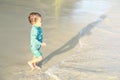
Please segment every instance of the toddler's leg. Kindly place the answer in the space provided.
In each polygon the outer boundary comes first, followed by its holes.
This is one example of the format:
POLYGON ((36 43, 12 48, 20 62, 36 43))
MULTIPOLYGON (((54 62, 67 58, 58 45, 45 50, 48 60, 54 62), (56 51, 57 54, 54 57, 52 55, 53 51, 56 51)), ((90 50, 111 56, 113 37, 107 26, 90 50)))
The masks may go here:
POLYGON ((33 63, 34 68, 40 69, 40 68, 38 65, 37 67, 37 63, 41 61, 42 59, 42 54, 39 49, 33 48, 31 48, 32 52, 33 54, 34 52, 34 56, 32 61, 30 62, 33 63))
POLYGON ((34 67, 38 69, 40 69, 40 67, 36 65, 43 59, 42 56, 38 57, 40 58, 34 58, 34 67))
POLYGON ((28 65, 31 67, 31 71, 33 71, 35 68, 33 63, 32 60, 30 61, 28 61, 28 65))
POLYGON ((37 67, 37 63, 34 63, 35 68, 40 70, 41 69, 38 65, 37 67))
POLYGON ((31 70, 32 72, 35 68, 34 61, 35 57, 34 55, 31 61, 28 61, 28 65, 32 68, 31 70))

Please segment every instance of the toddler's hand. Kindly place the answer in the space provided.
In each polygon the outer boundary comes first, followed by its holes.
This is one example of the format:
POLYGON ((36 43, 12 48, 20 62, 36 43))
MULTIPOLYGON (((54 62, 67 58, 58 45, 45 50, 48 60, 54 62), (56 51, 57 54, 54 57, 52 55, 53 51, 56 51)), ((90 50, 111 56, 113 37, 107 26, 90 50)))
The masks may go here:
POLYGON ((42 47, 46 46, 46 43, 44 41, 41 45, 42 47))

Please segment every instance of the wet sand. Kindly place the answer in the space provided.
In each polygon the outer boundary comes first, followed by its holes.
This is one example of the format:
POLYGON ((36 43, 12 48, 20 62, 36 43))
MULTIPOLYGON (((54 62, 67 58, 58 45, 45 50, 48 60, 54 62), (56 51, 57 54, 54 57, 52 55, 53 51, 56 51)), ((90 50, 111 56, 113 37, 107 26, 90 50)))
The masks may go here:
MULTIPOLYGON (((73 55, 68 57, 61 61, 57 64, 47 70, 46 73, 53 77, 57 80, 118 80, 120 79, 119 74, 120 76, 120 62, 119 64, 120 56, 120 52, 119 48, 120 46, 120 32, 119 25, 120 27, 118 20, 119 22, 119 14, 120 12, 117 8, 117 3, 114 3, 114 0, 111 4, 113 5, 108 12, 108 13, 102 16, 98 17, 98 19, 97 19, 80 30, 79 36, 78 37, 80 42, 79 47, 79 48, 73 55), (81 44, 82 46, 82 47, 80 46, 81 44)), ((74 37, 73 37, 74 39, 77 35, 74 37)))
MULTIPOLYGON (((57 64, 47 70, 46 73, 53 77, 57 80, 118 80, 120 79, 119 74, 120 76, 120 62, 119 64, 120 56, 120 52, 119 47, 120 47, 119 43, 120 37, 119 38, 120 32, 120 31, 118 32, 117 33, 118 29, 112 29, 109 25, 109 29, 107 30, 105 29, 106 25, 105 25, 106 20, 96 25, 94 29, 90 30, 89 28, 88 32, 89 30, 91 34, 83 37, 83 38, 79 40, 82 41, 83 47, 81 48, 75 53, 71 56, 66 58, 57 64)), ((91 27, 89 26, 93 27, 94 25, 91 25, 92 23, 87 26, 91 27)), ((96 24, 96 22, 94 23, 95 24, 96 24)), ((85 27, 84 29, 86 30, 85 27)))
MULTIPOLYGON (((92 4, 90 2, 85 0, 81 1, 76 1, 72 0, 60 2, 52 1, 42 1, 42 3, 39 3, 39 0, 35 0, 33 4, 29 1, 14 1, 3 0, 5 1, 0 0, 1 20, 0 24, 1 40, 0 45, 1 43, 0 66, 0 76, 1 80, 11 80, 15 79, 22 80, 59 80, 78 80, 83 79, 88 80, 92 79, 93 80, 119 80, 120 68, 119 69, 120 64, 119 63, 120 57, 119 53, 120 53, 119 47, 120 41, 119 43, 120 38, 119 19, 119 0, 112 1, 108 1, 109 5, 105 7, 105 10, 99 12, 101 3, 106 4, 103 0, 98 1, 99 5, 95 5, 99 9, 95 11, 93 7, 91 7, 91 11, 86 10, 88 9, 85 4, 92 4), (42 49, 44 53, 44 59, 42 63, 42 71, 38 71, 30 72, 29 67, 26 62, 31 59, 32 56, 29 49, 29 41, 30 25, 28 24, 27 17, 30 11, 40 11, 43 15, 43 19, 44 19, 43 23, 44 25, 43 29, 45 33, 43 34, 45 35, 44 39, 47 44, 47 47, 42 49), (81 49, 81 45, 79 41, 81 41, 83 45, 81 49), (72 3, 71 5, 65 3, 72 3), (49 4, 50 5, 46 5, 46 3, 49 4)), ((93 3, 93 5, 97 3, 93 3)))

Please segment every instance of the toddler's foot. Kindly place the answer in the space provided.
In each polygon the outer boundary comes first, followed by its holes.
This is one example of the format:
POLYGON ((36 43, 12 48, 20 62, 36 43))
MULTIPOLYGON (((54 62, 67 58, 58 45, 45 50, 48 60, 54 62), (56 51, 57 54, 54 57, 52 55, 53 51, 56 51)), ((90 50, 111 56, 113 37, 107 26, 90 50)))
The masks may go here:
POLYGON ((35 66, 36 69, 40 70, 42 69, 38 66, 35 66))
POLYGON ((35 70, 35 68, 33 68, 29 71, 31 72, 35 70))

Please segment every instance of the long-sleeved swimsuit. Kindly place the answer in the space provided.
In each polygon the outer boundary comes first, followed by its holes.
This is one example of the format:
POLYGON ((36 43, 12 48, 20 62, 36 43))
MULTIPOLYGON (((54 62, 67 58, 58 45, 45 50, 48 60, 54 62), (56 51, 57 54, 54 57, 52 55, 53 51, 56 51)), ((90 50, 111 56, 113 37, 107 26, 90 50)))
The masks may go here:
POLYGON ((42 30, 40 26, 32 26, 31 33, 31 43, 30 41, 31 45, 30 43, 31 47, 31 51, 33 55, 34 56, 38 58, 38 57, 42 56, 42 52, 40 50, 41 45, 43 38, 43 34, 42 30))

